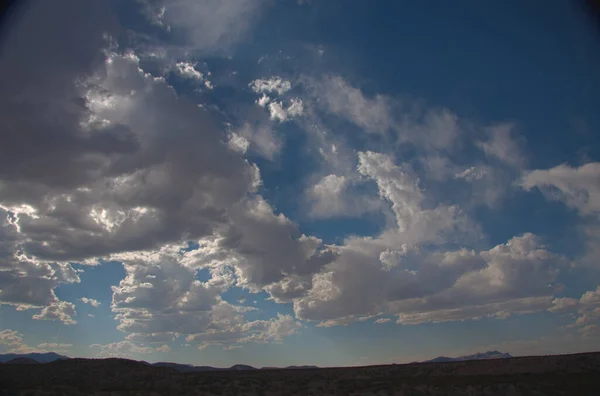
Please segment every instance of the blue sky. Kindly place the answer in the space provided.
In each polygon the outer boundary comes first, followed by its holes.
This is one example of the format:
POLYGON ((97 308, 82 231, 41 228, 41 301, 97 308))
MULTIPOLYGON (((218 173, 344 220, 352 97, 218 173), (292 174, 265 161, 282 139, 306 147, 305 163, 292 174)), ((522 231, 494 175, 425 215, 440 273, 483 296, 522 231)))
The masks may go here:
POLYGON ((263 366, 310 364, 329 366, 407 362, 495 349, 517 355, 596 351, 600 345, 600 249, 600 145, 596 134, 600 127, 600 30, 575 2, 504 1, 495 3, 426 1, 207 0, 59 1, 48 4, 34 0, 5 22, 0 59, 2 147, 0 151, 0 352, 54 351, 71 356, 129 358, 220 366, 242 363, 263 366))

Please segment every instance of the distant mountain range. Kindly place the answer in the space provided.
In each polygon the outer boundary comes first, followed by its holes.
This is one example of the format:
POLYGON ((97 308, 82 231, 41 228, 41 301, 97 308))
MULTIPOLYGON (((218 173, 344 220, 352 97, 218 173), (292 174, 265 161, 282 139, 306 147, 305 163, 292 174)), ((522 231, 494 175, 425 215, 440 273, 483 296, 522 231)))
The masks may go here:
POLYGON ((23 357, 19 357, 14 359, 13 359, 6 362, 8 364, 22 364, 20 365, 27 364, 42 364, 37 361, 29 358, 23 357))
MULTIPOLYGON (((0 354, 0 363, 19 364, 26 364, 47 363, 59 360, 67 360, 71 358, 51 352, 49 353, 12 354, 0 354)), ((158 367, 172 368, 181 373, 212 371, 239 371, 258 370, 260 369, 247 365, 237 364, 227 368, 220 368, 209 366, 198 366, 168 362, 160 362, 154 363, 140 362, 151 366, 158 367)), ((311 369, 318 368, 317 366, 289 366, 282 369, 311 369)), ((264 367, 260 370, 277 370, 283 368, 271 367, 264 367)))
MULTIPOLYGON (((232 366, 228 368, 218 368, 210 366, 198 366, 166 362, 159 362, 150 365, 156 367, 165 367, 172 368, 182 373, 192 372, 215 371, 246 371, 259 370, 259 369, 249 365, 237 364, 232 366)), ((301 369, 312 369, 319 368, 316 366, 289 366, 284 368, 276 367, 264 367, 260 368, 260 370, 301 369)))
MULTIPOLYGON (((298 370, 303 369, 317 369, 320 367, 313 365, 304 365, 300 366, 289 366, 284 368, 286 369, 290 369, 290 370, 294 369, 298 370)), ((264 367, 260 369, 263 370, 277 370, 282 368, 274 367, 264 367)))
MULTIPOLYGON (((69 357, 52 352, 46 353, 28 353, 22 354, 8 353, 0 356, 0 363, 23 364, 48 363, 58 360, 63 360, 70 359, 69 357)), ((223 368, 208 366, 196 366, 189 364, 185 364, 166 362, 159 362, 157 363, 146 363, 151 366, 158 367, 166 367, 174 369, 181 373, 192 373, 204 371, 239 371, 258 370, 258 368, 242 364, 236 364, 230 367, 223 368)), ((455 357, 439 356, 434 359, 424 361, 423 363, 460 362, 470 360, 505 359, 513 357, 507 353, 495 351, 490 351, 477 354, 455 357)), ((284 369, 291 370, 312 369, 319 368, 316 366, 289 366, 287 367, 264 367, 259 370, 278 370, 284 369)))
POLYGON ((51 352, 47 353, 39 353, 19 354, 15 354, 11 353, 7 354, 0 354, 0 363, 5 363, 17 359, 30 359, 36 362, 41 363, 47 363, 58 360, 62 360, 69 359, 69 357, 57 354, 58 353, 51 352))
POLYGON ((183 373, 190 372, 215 371, 232 371, 255 370, 259 370, 251 366, 245 365, 240 364, 234 365, 228 368, 218 368, 210 366, 197 366, 185 364, 181 364, 168 362, 160 362, 151 364, 151 366, 158 367, 165 367, 172 368, 178 371, 183 373))
MULTIPOLYGON (((47 353, 11 354, 0 354, 0 363, 23 364, 48 363, 58 360, 66 360, 71 358, 52 352, 47 353)), ((258 370, 260 369, 247 365, 237 364, 227 368, 220 368, 209 366, 198 366, 168 362, 148 363, 142 362, 151 366, 171 368, 176 370, 181 373, 215 371, 239 371, 258 370)), ((502 359, 513 357, 509 354, 496 351, 487 351, 487 352, 470 355, 455 357, 450 357, 440 356, 433 359, 422 362, 423 363, 434 363, 477 360, 502 359)), ((259 370, 297 369, 315 369, 319 366, 290 366, 282 368, 276 367, 263 367, 259 370)))
MULTIPOLYGON (((48 363, 58 360, 63 360, 70 359, 69 357, 52 352, 46 353, 30 353, 18 354, 14 353, 0 354, 0 363, 23 364, 48 363)), ((226 367, 222 368, 209 366, 196 366, 189 364, 185 364, 166 362, 150 363, 142 362, 155 367, 166 367, 174 369, 181 373, 192 373, 204 371, 239 371, 258 370, 258 368, 242 364, 236 364, 230 367, 226 367)), ((420 363, 432 363, 459 362, 471 360, 505 359, 513 357, 507 353, 495 351, 489 351, 477 354, 455 357, 439 356, 434 359, 428 360, 420 363)), ((259 370, 280 370, 282 369, 291 370, 315 369, 320 367, 314 366, 289 366, 287 367, 264 367, 259 370)))
POLYGON ((480 360, 498 359, 513 358, 510 354, 506 353, 502 353, 497 351, 489 351, 482 353, 477 353, 472 355, 468 355, 456 357, 450 357, 440 356, 433 359, 422 362, 423 363, 428 363, 451 362, 459 361, 480 360))

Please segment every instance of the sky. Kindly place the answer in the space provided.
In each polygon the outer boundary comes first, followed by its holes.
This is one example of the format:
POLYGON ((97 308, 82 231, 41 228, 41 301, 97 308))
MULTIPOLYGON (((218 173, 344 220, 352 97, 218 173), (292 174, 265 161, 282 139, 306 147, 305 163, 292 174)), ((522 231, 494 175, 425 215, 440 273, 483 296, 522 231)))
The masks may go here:
POLYGON ((258 367, 298 365, 339 366, 400 363, 493 350, 519 355, 569 353, 600 350, 600 29, 575 1, 501 1, 233 0, 31 0, 14 9, 0 31, 0 353, 56 352, 73 357, 118 357, 224 367, 243 363, 258 367))

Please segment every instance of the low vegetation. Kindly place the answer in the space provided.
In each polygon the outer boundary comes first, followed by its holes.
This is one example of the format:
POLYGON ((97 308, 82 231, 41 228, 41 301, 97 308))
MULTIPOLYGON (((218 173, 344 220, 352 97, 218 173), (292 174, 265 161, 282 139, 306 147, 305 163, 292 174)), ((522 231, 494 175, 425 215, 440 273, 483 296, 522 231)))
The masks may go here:
POLYGON ((559 395, 572 396, 600 395, 600 353, 437 363, 339 368, 251 370, 243 371, 217 371, 182 373, 172 368, 151 366, 142 362, 120 359, 72 359, 34 365, 0 364, 0 395, 101 395, 105 396, 156 395, 249 395, 257 396, 278 395, 404 395, 445 395, 484 396, 505 395, 559 395))

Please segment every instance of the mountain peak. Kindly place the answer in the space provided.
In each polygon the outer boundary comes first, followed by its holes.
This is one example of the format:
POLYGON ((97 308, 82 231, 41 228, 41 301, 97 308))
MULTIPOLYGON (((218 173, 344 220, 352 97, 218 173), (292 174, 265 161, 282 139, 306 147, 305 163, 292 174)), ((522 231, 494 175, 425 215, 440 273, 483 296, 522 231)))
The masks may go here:
POLYGON ((480 353, 476 353, 471 355, 467 355, 456 357, 451 357, 439 356, 433 359, 424 362, 447 362, 458 361, 477 360, 500 359, 508 358, 512 358, 511 354, 506 353, 502 353, 496 350, 480 353))

